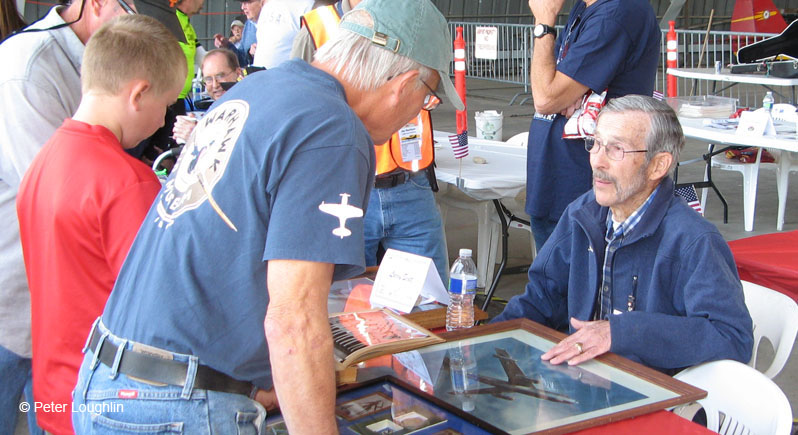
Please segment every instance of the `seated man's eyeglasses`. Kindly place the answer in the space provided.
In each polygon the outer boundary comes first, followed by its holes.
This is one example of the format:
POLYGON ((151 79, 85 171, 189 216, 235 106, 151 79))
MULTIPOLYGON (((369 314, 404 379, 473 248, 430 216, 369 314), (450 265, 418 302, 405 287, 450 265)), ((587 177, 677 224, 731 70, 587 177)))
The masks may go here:
POLYGON ((233 71, 225 73, 221 73, 210 76, 204 76, 202 79, 205 85, 208 86, 212 85, 214 81, 221 83, 229 81, 236 81, 234 80, 225 80, 225 78, 233 74, 233 71))
POLYGON ((596 154, 603 147, 606 155, 609 159, 617 161, 622 161, 626 153, 644 153, 648 150, 626 150, 618 144, 614 143, 603 143, 600 139, 590 138, 585 138, 585 149, 592 154, 596 154))

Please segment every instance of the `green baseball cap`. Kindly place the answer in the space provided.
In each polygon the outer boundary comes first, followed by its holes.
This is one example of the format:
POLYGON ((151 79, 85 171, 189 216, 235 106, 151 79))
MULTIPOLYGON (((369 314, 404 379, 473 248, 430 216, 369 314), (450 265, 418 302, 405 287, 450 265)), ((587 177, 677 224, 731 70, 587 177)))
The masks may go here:
POLYGON ((340 27, 369 39, 375 44, 411 59, 438 72, 445 93, 457 110, 464 110, 465 106, 457 93, 448 73, 453 56, 452 39, 445 18, 430 0, 365 0, 341 19, 340 27), (375 25, 369 27, 352 20, 347 20, 347 16, 358 11, 366 11, 375 25))

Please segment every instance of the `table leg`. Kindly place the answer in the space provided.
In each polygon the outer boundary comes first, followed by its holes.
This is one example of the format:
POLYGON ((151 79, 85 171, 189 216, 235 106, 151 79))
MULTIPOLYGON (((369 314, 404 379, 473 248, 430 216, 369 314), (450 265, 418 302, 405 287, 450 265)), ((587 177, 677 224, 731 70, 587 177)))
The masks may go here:
MULTIPOLYGON (((678 163, 674 173, 674 184, 677 189, 687 185, 692 185, 697 189, 702 189, 711 188, 715 192, 722 204, 723 208, 724 224, 728 223, 728 205, 725 199, 715 184, 712 179, 712 156, 725 152, 731 147, 725 147, 719 150, 714 150, 714 144, 709 144, 707 153, 698 158, 680 162, 678 163), (678 167, 682 165, 698 162, 703 160, 705 164, 705 170, 704 181, 689 183, 678 183, 678 167)), ((706 191, 702 192, 701 206, 706 213, 706 191)))
POLYGON ((744 175, 744 217, 745 231, 753 231, 755 208, 758 180, 758 175, 763 148, 758 148, 756 162, 750 167, 746 178, 744 175))
POLYGON ((778 206, 777 227, 778 232, 783 230, 787 196, 789 184, 789 171, 792 164, 791 156, 791 152, 785 150, 781 152, 777 180, 777 189, 779 202, 778 206))
POLYGON ((499 199, 494 199, 493 202, 501 224, 502 238, 502 256, 498 271, 497 272, 486 295, 485 301, 483 303, 482 310, 486 311, 504 270, 506 265, 508 254, 509 226, 499 199))

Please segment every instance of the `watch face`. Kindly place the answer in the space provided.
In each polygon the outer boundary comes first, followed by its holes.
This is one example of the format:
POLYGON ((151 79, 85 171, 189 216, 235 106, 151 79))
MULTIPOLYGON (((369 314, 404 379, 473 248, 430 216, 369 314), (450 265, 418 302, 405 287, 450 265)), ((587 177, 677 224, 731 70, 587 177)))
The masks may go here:
POLYGON ((545 30, 543 26, 539 24, 534 27, 533 32, 535 37, 539 37, 543 35, 544 31, 545 30))

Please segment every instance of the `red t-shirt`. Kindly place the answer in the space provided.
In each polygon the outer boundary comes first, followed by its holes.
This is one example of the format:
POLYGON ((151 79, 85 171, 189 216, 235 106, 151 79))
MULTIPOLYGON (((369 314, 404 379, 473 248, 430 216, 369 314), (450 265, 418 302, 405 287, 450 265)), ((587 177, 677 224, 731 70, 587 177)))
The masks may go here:
POLYGON ((37 402, 53 405, 50 410, 37 410, 37 420, 42 428, 55 434, 72 433, 71 416, 71 395, 83 357, 81 352, 92 323, 102 312, 124 259, 141 224, 160 188, 160 183, 151 169, 126 153, 113 133, 106 128, 67 119, 35 157, 20 186, 17 201, 21 239, 31 297, 34 397, 37 402))

